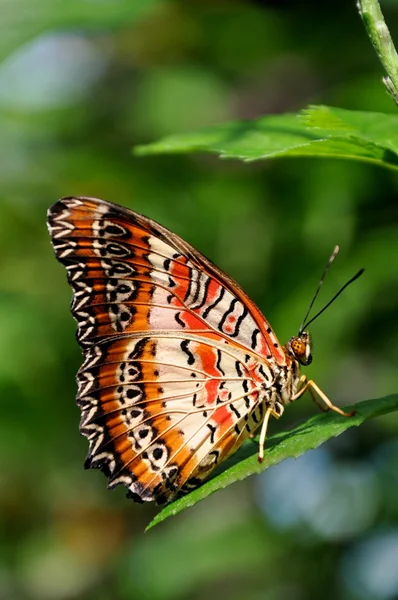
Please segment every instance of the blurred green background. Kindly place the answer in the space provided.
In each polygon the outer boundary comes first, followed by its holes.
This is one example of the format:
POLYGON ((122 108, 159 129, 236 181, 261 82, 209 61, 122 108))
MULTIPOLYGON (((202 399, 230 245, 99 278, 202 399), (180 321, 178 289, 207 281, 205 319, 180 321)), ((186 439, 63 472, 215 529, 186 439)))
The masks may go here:
MULTIPOLYGON (((122 488, 109 493, 102 473, 82 470, 87 444, 79 434, 74 378, 81 361, 69 308, 71 294, 63 268, 55 261, 45 226, 46 209, 60 197, 72 194, 102 197, 140 211, 177 232, 235 278, 263 310, 282 342, 296 333, 327 258, 336 242, 342 250, 324 285, 318 308, 361 266, 367 271, 311 328, 315 344, 313 365, 306 371, 338 405, 396 393, 398 348, 398 180, 397 173, 364 164, 324 159, 294 159, 246 164, 202 155, 133 158, 131 147, 169 134, 223 121, 298 110, 311 103, 395 113, 397 109, 380 84, 382 72, 352 1, 323 2, 216 0, 2 0, 0 32, 0 244, 1 248, 0 341, 0 598, 7 600, 247 599, 286 600, 390 600, 398 597, 398 414, 387 415, 348 432, 318 449, 222 491, 144 535, 144 528, 157 509, 126 501, 122 488)), ((271 432, 284 430, 318 411, 306 396, 271 425, 271 432)), ((393 35, 398 39, 398 1, 382 2, 393 35)))

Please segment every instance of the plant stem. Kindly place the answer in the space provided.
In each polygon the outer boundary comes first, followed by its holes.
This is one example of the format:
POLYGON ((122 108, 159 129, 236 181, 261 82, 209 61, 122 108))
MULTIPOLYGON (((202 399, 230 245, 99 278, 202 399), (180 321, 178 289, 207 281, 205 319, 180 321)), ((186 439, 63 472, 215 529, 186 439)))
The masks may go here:
POLYGON ((386 24, 378 0, 357 0, 357 6, 368 34, 373 45, 386 72, 387 76, 382 79, 389 93, 398 105, 398 56, 388 28, 386 24))

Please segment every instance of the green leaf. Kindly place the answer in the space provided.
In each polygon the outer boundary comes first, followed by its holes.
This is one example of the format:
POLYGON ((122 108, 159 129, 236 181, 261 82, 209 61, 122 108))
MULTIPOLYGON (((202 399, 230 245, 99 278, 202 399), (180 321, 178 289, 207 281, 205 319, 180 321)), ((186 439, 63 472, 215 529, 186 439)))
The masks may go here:
POLYGON ((22 44, 47 31, 83 28, 95 31, 105 28, 130 25, 135 21, 143 17, 162 0, 146 0, 142 2, 131 0, 102 0, 98 2, 75 0, 3 0, 1 5, 2 33, 0 40, 0 61, 22 44))
POLYGON ((258 445, 248 441, 235 456, 239 456, 242 460, 231 466, 189 494, 166 506, 152 521, 148 526, 147 530, 167 519, 194 505, 216 491, 253 474, 258 474, 275 464, 292 457, 296 458, 308 451, 317 447, 331 438, 339 435, 352 426, 358 426, 369 419, 398 410, 398 394, 379 399, 366 401, 346 408, 351 411, 354 407, 357 413, 352 417, 345 418, 333 412, 323 413, 312 418, 290 431, 271 436, 267 441, 263 462, 259 463, 257 457, 258 445))
POLYGON ((135 154, 140 155, 182 153, 204 151, 218 154, 223 158, 236 158, 247 161, 288 156, 326 156, 372 162, 390 168, 398 169, 398 116, 380 113, 362 112, 322 106, 312 106, 298 114, 271 115, 250 121, 230 122, 210 127, 194 132, 168 136, 156 142, 136 147, 135 154))

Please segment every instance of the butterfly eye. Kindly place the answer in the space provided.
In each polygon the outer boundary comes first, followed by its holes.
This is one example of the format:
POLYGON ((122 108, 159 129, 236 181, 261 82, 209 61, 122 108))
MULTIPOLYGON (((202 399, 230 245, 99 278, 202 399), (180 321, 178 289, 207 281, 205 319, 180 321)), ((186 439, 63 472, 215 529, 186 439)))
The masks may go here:
POLYGON ((290 339, 288 346, 293 357, 297 359, 301 364, 307 366, 312 362, 311 349, 311 340, 310 335, 306 332, 301 332, 299 336, 296 336, 290 339))
POLYGON ((306 351, 306 345, 301 339, 297 338, 294 338, 291 343, 291 347, 293 352, 297 357, 301 357, 305 355, 306 351))

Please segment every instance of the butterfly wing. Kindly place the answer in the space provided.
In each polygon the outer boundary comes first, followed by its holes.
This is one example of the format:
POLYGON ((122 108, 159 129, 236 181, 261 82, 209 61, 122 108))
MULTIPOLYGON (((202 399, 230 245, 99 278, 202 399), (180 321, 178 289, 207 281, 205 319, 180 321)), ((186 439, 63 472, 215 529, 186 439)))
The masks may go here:
POLYGON ((78 403, 82 411, 81 432, 89 439, 90 447, 86 467, 100 467, 109 476, 109 485, 126 484, 133 498, 140 501, 154 499, 160 503, 197 485, 257 427, 262 418, 261 383, 253 376, 253 362, 285 364, 285 355, 268 323, 240 287, 218 268, 178 236, 146 217, 105 201, 89 198, 65 198, 54 205, 48 212, 49 228, 57 258, 65 265, 73 291, 72 312, 78 324, 77 337, 84 351, 85 361, 78 374, 78 403))

